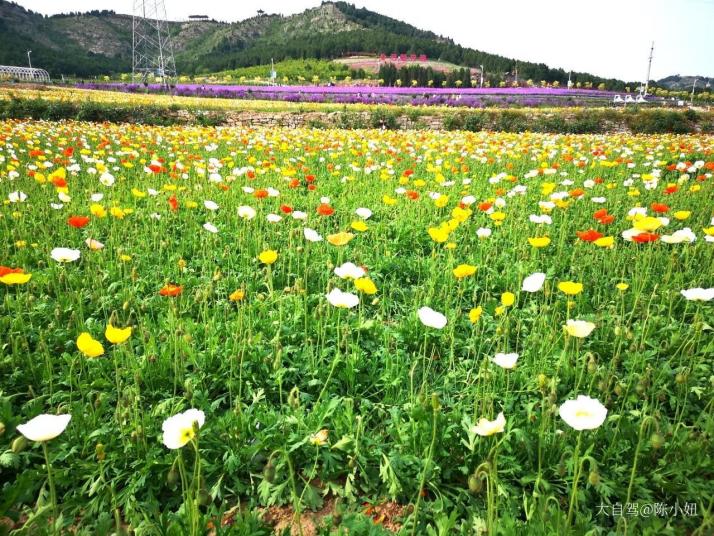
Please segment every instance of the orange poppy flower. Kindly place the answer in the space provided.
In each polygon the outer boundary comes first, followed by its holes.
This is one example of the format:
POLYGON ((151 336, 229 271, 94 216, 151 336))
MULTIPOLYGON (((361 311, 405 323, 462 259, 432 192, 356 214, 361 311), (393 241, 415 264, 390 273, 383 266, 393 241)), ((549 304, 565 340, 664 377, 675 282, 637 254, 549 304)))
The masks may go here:
POLYGON ((178 200, 177 199, 175 195, 172 195, 168 200, 168 202, 172 211, 174 211, 178 210, 179 206, 178 200))
POLYGON ((577 231, 577 235, 580 240, 587 242, 593 242, 604 236, 603 234, 593 229, 585 231, 577 231))
POLYGON ((645 243, 657 241, 659 239, 659 235, 652 233, 643 232, 632 237, 633 241, 640 243, 645 243))
POLYGON ((670 209, 666 204, 660 203, 652 203, 651 207, 654 212, 661 213, 665 213, 669 211, 670 209))
POLYGON ((333 214, 334 213, 334 209, 328 204, 323 203, 318 206, 316 211, 319 215, 324 216, 329 216, 333 214))
POLYGON ((67 221, 69 225, 77 229, 85 227, 89 222, 91 218, 84 216, 70 216, 67 221))
POLYGON ((581 196, 585 194, 585 192, 583 189, 577 188, 575 189, 574 189, 569 192, 570 196, 576 198, 581 196))
POLYGON ((489 210, 493 205, 492 203, 488 202, 482 202, 478 204, 478 209, 485 212, 489 210))
POLYGON ((52 180, 52 182, 54 186, 59 188, 63 188, 67 186, 67 183, 65 179, 60 177, 57 177, 52 180))
POLYGON ((284 204, 280 206, 281 213, 282 212, 286 214, 291 214, 293 211, 292 207, 291 207, 288 205, 284 204))
POLYGON ((266 189, 256 189, 254 193, 254 197, 260 199, 262 199, 268 197, 269 193, 266 189))
POLYGON ((405 195, 410 199, 413 200, 417 200, 419 197, 419 193, 415 191, 411 190, 408 190, 405 195))
POLYGON ((183 289, 181 285, 167 284, 159 291, 160 296, 175 297, 180 295, 183 289))
POLYGON ((11 268, 4 266, 0 265, 0 277, 2 277, 9 274, 16 273, 23 273, 24 271, 23 269, 19 268, 11 268))

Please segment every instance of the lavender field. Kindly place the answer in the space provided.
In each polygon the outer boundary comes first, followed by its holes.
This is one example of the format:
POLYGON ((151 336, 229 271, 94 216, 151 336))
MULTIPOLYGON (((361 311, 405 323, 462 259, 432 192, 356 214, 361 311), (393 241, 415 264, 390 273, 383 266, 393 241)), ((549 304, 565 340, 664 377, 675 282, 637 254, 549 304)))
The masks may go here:
MULTIPOLYGON (((270 86, 178 84, 173 89, 173 94, 185 96, 264 100, 292 102, 362 104, 390 104, 424 106, 447 106, 477 108, 492 107, 502 107, 601 106, 611 104, 617 92, 589 89, 571 89, 546 87, 488 88, 457 88, 390 87, 356 86, 270 86)), ((162 93, 166 91, 160 84, 82 83, 78 88, 120 91, 131 93, 162 93)), ((648 103, 658 99, 650 97, 648 103)))

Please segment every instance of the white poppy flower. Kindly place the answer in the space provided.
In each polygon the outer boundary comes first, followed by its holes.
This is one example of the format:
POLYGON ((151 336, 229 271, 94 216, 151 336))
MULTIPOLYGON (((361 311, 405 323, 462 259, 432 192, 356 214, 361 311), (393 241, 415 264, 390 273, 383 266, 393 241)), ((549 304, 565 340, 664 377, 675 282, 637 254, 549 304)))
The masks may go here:
POLYGON ((366 272, 363 268, 357 266, 351 262, 347 262, 338 267, 334 268, 334 273, 339 277, 343 279, 349 278, 354 279, 358 279, 364 276, 366 272))
POLYGON ((23 192, 19 191, 15 191, 8 194, 8 198, 11 203, 18 203, 23 202, 27 199, 27 195, 23 192))
POLYGON ((218 204, 213 201, 209 200, 204 200, 204 207, 210 211, 214 211, 218 210, 219 206, 218 204))
POLYGON ((103 249, 105 247, 103 243, 102 243, 97 240, 90 238, 88 238, 84 241, 88 248, 95 251, 103 249))
POLYGON ((334 287, 331 292, 325 296, 331 305, 340 308, 353 308, 359 304, 359 299, 357 295, 348 292, 344 292, 334 287))
POLYGON ((311 242, 318 242, 322 240, 323 238, 318 232, 312 229, 308 228, 304 228, 303 232, 304 234, 305 239, 311 242))
POLYGON ((111 174, 107 172, 106 172, 101 175, 99 179, 100 183, 107 187, 110 187, 114 185, 115 181, 115 177, 111 174))
POLYGON ((80 258, 80 251, 76 249, 64 248, 63 246, 58 248, 54 248, 51 252, 51 256, 55 261, 64 263, 69 262, 74 262, 80 258))
POLYGON ((90 196, 91 201, 96 202, 100 202, 104 198, 104 194, 100 193, 95 193, 90 196))
POLYGON ((483 239, 490 237, 492 234, 492 230, 489 228, 483 227, 479 227, 481 228, 477 229, 476 234, 478 238, 483 239))
POLYGON ((205 424, 205 415, 203 411, 192 409, 186 411, 175 415, 166 419, 162 425, 163 437, 162 439, 165 446, 171 449, 177 449, 182 447, 192 440, 195 436, 194 424, 197 424, 199 429, 205 424))
POLYGON ((436 311, 430 308, 425 306, 420 308, 417 312, 418 316, 420 320, 425 326, 430 327, 437 329, 443 329, 447 323, 447 318, 443 314, 436 311))
POLYGON ((267 221, 271 223, 277 223, 281 221, 282 217, 276 214, 271 213, 266 216, 267 221))
POLYGON ((532 293, 537 292, 541 290, 544 284, 546 278, 546 274, 541 272, 535 272, 524 279, 522 286, 523 291, 532 293))
POLYGON ((568 335, 579 338, 584 338, 590 335, 596 326, 594 323, 586 321, 569 319, 564 327, 568 335))
POLYGON ((706 289, 699 287, 695 288, 687 289, 681 291, 682 296, 686 299, 692 301, 709 301, 714 299, 714 288, 708 288, 706 289))
POLYGON ((29 440, 41 442, 48 441, 62 434, 71 420, 71 415, 67 414, 57 415, 42 414, 35 417, 29 421, 16 427, 19 432, 29 440))
POLYGON ((216 234, 214 233, 218 233, 218 228, 214 225, 211 223, 207 223, 209 222, 205 223, 204 223, 203 227, 206 231, 216 234))
POLYGON ((362 207, 355 209, 355 214, 359 217, 365 220, 369 219, 372 215, 373 214, 371 210, 367 208, 363 207, 362 207))
POLYGON ((302 211, 293 211, 291 214, 294 219, 303 221, 307 220, 307 219, 308 214, 302 211))
POLYGON ((607 409, 602 403, 595 399, 580 394, 575 400, 569 400, 563 403, 559 409, 559 415, 567 424, 576 430, 589 430, 598 428, 604 422, 607 415, 607 409))
POLYGON ((256 210, 249 206, 240 206, 238 209, 238 216, 241 218, 248 220, 253 219, 256 215, 256 210))
POLYGON ((503 412, 499 412, 495 420, 491 421, 485 418, 480 418, 477 424, 471 427, 472 432, 480 436, 490 436, 504 431, 506 422, 503 412))
POLYGON ((497 353, 492 360, 495 364, 505 369, 510 369, 514 368, 519 357, 519 353, 497 353))

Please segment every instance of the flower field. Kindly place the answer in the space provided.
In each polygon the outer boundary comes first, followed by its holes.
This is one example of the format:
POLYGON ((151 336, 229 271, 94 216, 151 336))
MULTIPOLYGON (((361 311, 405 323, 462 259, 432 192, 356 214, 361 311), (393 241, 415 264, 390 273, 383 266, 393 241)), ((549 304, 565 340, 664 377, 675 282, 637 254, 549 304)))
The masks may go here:
MULTIPOLYGON (((177 96, 192 97, 303 103, 366 104, 481 108, 488 107, 538 107, 609 106, 616 92, 588 89, 569 89, 544 87, 510 88, 457 88, 391 87, 365 86, 267 86, 184 84, 177 84, 174 91, 177 96)), ((164 93, 164 88, 158 84, 149 85, 109 83, 80 83, 77 88, 84 89, 133 93, 164 93)), ((657 103, 661 105, 667 103, 659 99, 657 103)), ((648 102, 655 102, 651 97, 648 102)))
POLYGON ((23 534, 272 534, 275 526, 296 534, 671 534, 712 534, 714 417, 712 410, 714 339, 714 137, 703 135, 570 135, 282 128, 161 127, 104 123, 0 121, 0 334, 0 532, 23 534))

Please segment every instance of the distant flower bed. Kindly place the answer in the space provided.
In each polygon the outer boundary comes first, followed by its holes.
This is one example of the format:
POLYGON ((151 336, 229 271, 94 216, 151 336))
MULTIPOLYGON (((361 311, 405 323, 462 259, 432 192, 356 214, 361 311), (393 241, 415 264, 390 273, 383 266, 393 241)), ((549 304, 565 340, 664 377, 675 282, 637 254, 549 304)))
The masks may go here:
MULTIPOLYGON (((474 108, 524 106, 577 106, 600 105, 611 102, 615 93, 601 90, 529 87, 523 88, 458 88, 387 87, 309 86, 265 86, 178 84, 172 91, 179 96, 237 99, 250 99, 297 102, 352 104, 391 104, 425 106, 457 106, 474 108)), ((157 84, 84 83, 77 86, 82 88, 120 91, 132 93, 162 93, 166 90, 157 84)))

